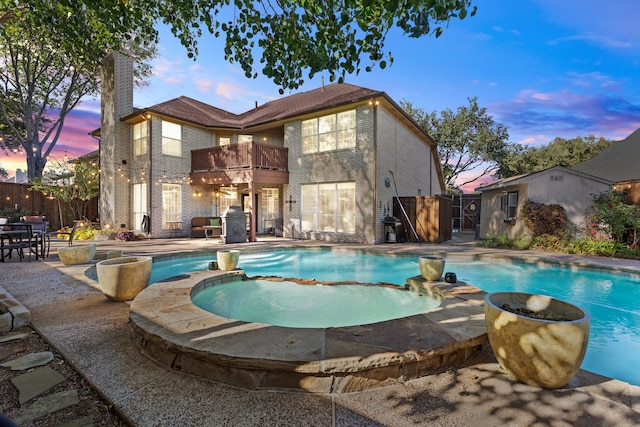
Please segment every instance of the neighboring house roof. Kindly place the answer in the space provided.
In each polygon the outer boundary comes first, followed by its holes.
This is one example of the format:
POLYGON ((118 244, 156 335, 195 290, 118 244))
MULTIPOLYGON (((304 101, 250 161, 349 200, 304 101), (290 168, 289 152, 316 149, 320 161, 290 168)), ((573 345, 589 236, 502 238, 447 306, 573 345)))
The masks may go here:
POLYGON ((614 184, 612 181, 575 170, 561 166, 556 166, 527 174, 501 179, 484 186, 476 188, 475 191, 481 192, 486 191, 504 188, 513 185, 517 185, 535 178, 538 175, 543 175, 548 173, 559 172, 567 173, 587 179, 604 183, 610 185, 614 184))
POLYGON ((633 132, 633 133, 623 140, 614 142, 608 147, 592 158, 573 167, 574 170, 592 175, 601 177, 614 182, 619 181, 634 180, 640 178, 640 128, 633 132))

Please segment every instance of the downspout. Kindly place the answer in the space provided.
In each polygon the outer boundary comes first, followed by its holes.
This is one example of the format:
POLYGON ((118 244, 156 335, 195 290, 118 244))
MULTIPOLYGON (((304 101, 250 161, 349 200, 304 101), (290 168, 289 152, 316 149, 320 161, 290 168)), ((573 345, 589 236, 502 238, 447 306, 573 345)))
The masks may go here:
MULTIPOLYGON (((378 188, 377 181, 378 177, 377 172, 378 168, 377 145, 377 113, 376 102, 373 98, 370 102, 373 112, 373 156, 374 160, 373 164, 373 174, 374 178, 373 183, 373 192, 375 199, 372 207, 373 209, 373 216, 374 220, 372 226, 374 244, 377 243, 377 228, 376 230, 377 222, 377 207, 378 197, 379 197, 377 188, 378 188)), ((382 241, 384 243, 384 231, 382 241)))
POLYGON ((149 112, 144 116, 147 118, 148 126, 148 139, 149 161, 149 178, 151 181, 147 183, 147 204, 146 208, 148 217, 149 215, 147 238, 150 238, 152 235, 152 226, 153 220, 151 216, 152 210, 152 202, 153 182, 154 178, 153 171, 153 160, 152 156, 153 150, 153 125, 152 116, 149 112))

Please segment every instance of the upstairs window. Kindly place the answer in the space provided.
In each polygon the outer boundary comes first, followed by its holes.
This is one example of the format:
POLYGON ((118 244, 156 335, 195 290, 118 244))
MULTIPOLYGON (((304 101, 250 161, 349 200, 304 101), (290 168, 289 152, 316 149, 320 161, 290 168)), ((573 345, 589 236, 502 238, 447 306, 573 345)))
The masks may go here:
POLYGON ((354 109, 349 111, 343 112, 303 121, 302 124, 302 150, 303 154, 322 152, 351 148, 354 148, 356 144, 356 113, 354 109))
POLYGON ((230 145, 231 143, 231 137, 229 136, 219 136, 218 139, 218 146, 223 146, 230 145))
POLYGON ((249 143, 253 142, 253 135, 238 135, 238 143, 249 143))
POLYGON ((142 121, 144 122, 137 123, 133 125, 133 152, 134 156, 140 156, 148 154, 148 121, 142 121))
POLYGON ((162 154, 170 156, 182 157, 181 125, 163 120, 162 123, 162 154))

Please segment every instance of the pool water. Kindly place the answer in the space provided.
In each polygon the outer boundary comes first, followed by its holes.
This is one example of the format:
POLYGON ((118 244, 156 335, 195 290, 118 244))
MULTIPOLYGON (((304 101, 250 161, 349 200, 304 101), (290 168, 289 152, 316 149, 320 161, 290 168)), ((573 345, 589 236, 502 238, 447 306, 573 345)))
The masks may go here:
MULTIPOLYGON (((445 271, 455 272, 458 280, 466 282, 487 292, 514 291, 543 294, 567 301, 589 312, 591 316, 591 325, 589 345, 581 368, 633 384, 640 385, 640 313, 640 276, 546 266, 480 261, 473 261, 466 258, 453 258, 446 261, 445 271)), ((370 283, 384 282, 402 284, 409 278, 419 274, 417 256, 399 256, 364 254, 350 251, 322 250, 279 250, 266 253, 241 254, 239 266, 248 276, 269 275, 332 281, 353 280, 370 283)), ((151 283, 182 273, 206 269, 212 257, 154 262, 151 283)))
POLYGON ((343 327, 367 324, 416 315, 437 307, 440 303, 432 298, 409 291, 379 286, 348 285, 302 285, 287 281, 277 282, 266 280, 250 280, 229 282, 204 289, 195 294, 192 298, 193 303, 200 308, 223 317, 250 322, 267 323, 272 325, 299 328, 343 327))

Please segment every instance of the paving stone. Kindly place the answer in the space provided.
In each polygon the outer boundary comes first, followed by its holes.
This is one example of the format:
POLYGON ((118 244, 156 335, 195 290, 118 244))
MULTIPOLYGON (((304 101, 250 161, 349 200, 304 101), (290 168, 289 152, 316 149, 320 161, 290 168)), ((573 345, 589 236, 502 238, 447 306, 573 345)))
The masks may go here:
POLYGON ((0 366, 10 368, 15 371, 16 370, 24 370, 39 366, 45 365, 46 364, 53 360, 53 353, 48 351, 44 352, 32 353, 17 359, 7 362, 0 364, 0 366))
POLYGON ((1 337, 0 338, 0 344, 4 343, 9 342, 20 340, 28 336, 30 334, 25 333, 21 333, 19 334, 8 335, 1 337))
POLYGON ((11 379, 11 381, 18 390, 19 392, 19 400, 20 404, 26 402, 65 380, 65 377, 52 369, 48 367, 42 367, 18 376, 11 379))
POLYGON ((39 399, 32 403, 22 414, 15 418, 15 422, 20 425, 73 405, 79 403, 79 400, 77 390, 68 390, 50 395, 39 399))

